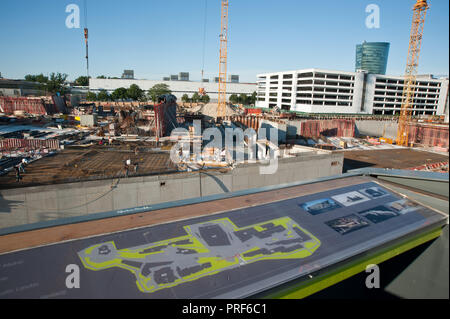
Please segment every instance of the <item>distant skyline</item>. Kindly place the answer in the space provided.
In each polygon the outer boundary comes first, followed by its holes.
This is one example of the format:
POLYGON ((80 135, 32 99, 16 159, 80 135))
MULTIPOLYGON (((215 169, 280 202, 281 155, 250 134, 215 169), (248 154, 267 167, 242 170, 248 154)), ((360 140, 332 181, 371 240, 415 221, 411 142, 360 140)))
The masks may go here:
MULTIPOLYGON (((299 0, 264 1, 260 0, 230 0, 229 17, 229 35, 228 74, 239 74, 241 82, 256 82, 256 74, 298 69, 319 68, 354 72, 356 45, 363 42, 387 42, 391 43, 387 71, 387 75, 403 75, 406 63, 414 0, 348 0, 344 1, 326 0, 309 1, 299 0), (366 28, 365 21, 369 14, 365 10, 370 3, 380 7, 380 29, 366 28)), ((202 66, 205 9, 205 0, 184 1, 180 0, 155 1, 151 0, 87 0, 88 12, 90 74, 93 78, 100 75, 120 77, 124 69, 134 69, 135 78, 142 79, 160 80, 165 76, 185 71, 190 73, 190 80, 199 80, 202 66)), ((3 0, 0 15, 0 26, 2 41, 0 53, 0 71, 3 77, 18 79, 30 74, 58 72, 67 73, 70 81, 86 73, 86 66, 83 30, 85 25, 83 0, 27 0, 23 1, 3 0), (65 10, 68 4, 77 4, 80 9, 81 25, 79 29, 68 29, 65 24, 68 14, 65 10)), ((425 24, 419 67, 419 74, 449 75, 449 0, 431 0, 425 24)), ((205 41, 205 78, 210 79, 218 75, 220 16, 220 0, 207 0, 207 17, 205 41)))

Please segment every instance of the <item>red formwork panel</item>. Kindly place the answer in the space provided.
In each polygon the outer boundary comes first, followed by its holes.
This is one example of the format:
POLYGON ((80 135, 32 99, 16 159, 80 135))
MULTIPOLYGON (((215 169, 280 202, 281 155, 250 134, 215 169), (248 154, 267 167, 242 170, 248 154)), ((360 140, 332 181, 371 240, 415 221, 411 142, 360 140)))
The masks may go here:
POLYGON ((246 108, 244 111, 244 113, 245 115, 250 114, 262 114, 262 109, 258 108, 246 108))
POLYGON ((155 121, 155 134, 157 138, 163 137, 165 130, 164 110, 164 103, 161 102, 161 103, 154 105, 155 121))
POLYGON ((417 124, 410 124, 409 127, 409 139, 411 143, 415 143, 420 144, 424 146, 445 148, 449 148, 449 128, 444 126, 433 126, 417 124))
POLYGON ((355 131, 355 120, 339 119, 334 119, 332 120, 311 120, 305 121, 301 123, 300 135, 307 137, 314 138, 318 137, 322 135, 326 136, 349 137, 354 137, 355 131))
POLYGON ((34 149, 45 148, 53 150, 59 149, 59 141, 55 139, 44 140, 36 139, 19 139, 9 138, 0 141, 0 151, 9 151, 23 148, 26 149, 34 149))
POLYGON ((47 114, 44 102, 39 98, 15 97, 0 97, 0 111, 7 114, 13 114, 17 111, 21 111, 26 113, 39 115, 43 115, 47 114))

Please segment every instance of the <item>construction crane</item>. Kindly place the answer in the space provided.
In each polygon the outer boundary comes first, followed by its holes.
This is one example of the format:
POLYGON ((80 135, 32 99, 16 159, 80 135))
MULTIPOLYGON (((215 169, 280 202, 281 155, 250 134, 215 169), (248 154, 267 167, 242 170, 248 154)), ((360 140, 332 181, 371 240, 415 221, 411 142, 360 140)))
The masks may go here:
POLYGON ((229 0, 221 0, 221 32, 219 36, 220 38, 220 47, 219 70, 219 79, 218 98, 218 102, 217 115, 218 119, 225 117, 226 113, 226 87, 227 65, 227 53, 228 31, 228 16, 229 0))
POLYGON ((88 83, 88 92, 89 90, 89 66, 88 47, 88 34, 87 15, 87 0, 85 0, 84 3, 84 21, 85 25, 84 32, 85 43, 86 51, 86 67, 88 83))
POLYGON ((418 69, 418 64, 422 40, 424 24, 428 7, 429 8, 426 0, 417 0, 417 1, 413 8, 413 17, 410 37, 408 57, 405 74, 405 79, 402 98, 402 103, 399 120, 398 127, 397 137, 396 141, 397 145, 405 146, 409 145, 409 124, 411 120, 413 107, 416 83, 416 77, 418 69))
MULTIPOLYGON (((201 77, 200 81, 203 82, 204 77, 205 59, 206 38, 207 15, 207 8, 208 10, 207 4, 207 0, 205 0, 204 18, 203 33, 202 53, 202 64, 201 77)), ((198 92, 201 96, 205 96, 206 95, 206 91, 204 87, 200 87, 198 92)))

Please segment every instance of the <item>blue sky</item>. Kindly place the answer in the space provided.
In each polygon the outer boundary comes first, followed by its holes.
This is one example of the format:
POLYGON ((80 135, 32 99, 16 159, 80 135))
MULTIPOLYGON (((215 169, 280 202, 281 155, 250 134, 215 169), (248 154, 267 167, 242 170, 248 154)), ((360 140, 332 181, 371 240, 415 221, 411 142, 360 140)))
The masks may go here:
MULTIPOLYGON (((255 81, 257 73, 308 68, 323 68, 350 71, 354 71, 355 45, 364 41, 386 41, 391 43, 387 74, 396 75, 404 74, 414 0, 230 0, 229 21, 229 46, 228 73, 241 75, 241 81, 255 81), (377 4, 381 9, 380 29, 368 29, 365 25, 367 14, 364 9, 370 4, 377 4)), ((182 71, 190 72, 191 79, 199 79, 202 66, 202 58, 205 0, 87 0, 88 11, 90 75, 120 76, 124 69, 134 69, 136 78, 155 79, 182 71)), ((83 38, 84 17, 83 0, 1 0, 0 21, 1 48, 0 53, 0 72, 6 78, 22 78, 26 74, 65 72, 72 79, 85 74, 85 50, 83 38), (81 29, 68 29, 65 25, 67 4, 79 4, 81 17, 81 29)), ((426 22, 418 73, 449 74, 449 0, 431 0, 426 22)), ((220 26, 220 0, 208 0, 207 15, 205 61, 205 77, 217 76, 220 26)))

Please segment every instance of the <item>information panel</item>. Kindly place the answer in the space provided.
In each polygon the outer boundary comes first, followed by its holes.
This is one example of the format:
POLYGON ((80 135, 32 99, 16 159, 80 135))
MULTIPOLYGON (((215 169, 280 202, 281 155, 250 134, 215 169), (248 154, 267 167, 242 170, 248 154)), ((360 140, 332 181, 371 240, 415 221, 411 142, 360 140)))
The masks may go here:
POLYGON ((444 216, 390 191, 374 182, 369 182, 315 194, 193 219, 148 227, 31 249, 0 255, 0 298, 240 298, 245 297, 324 268, 433 225, 441 223, 445 220, 444 216))

